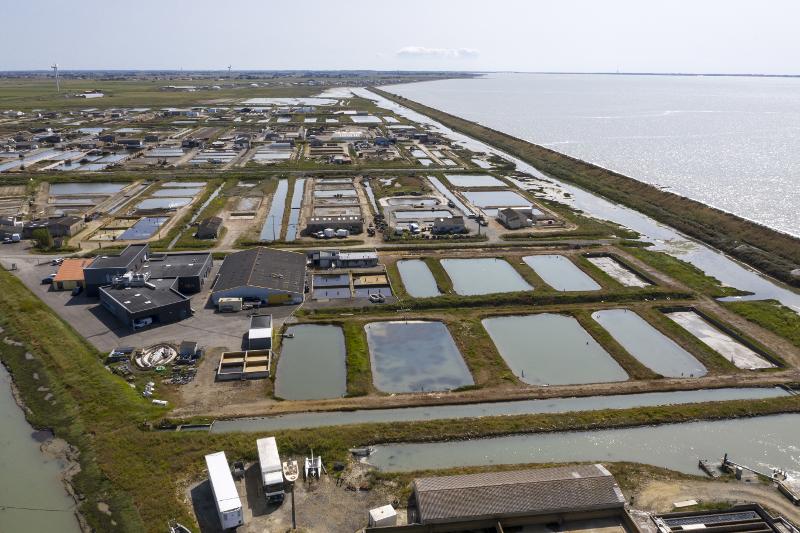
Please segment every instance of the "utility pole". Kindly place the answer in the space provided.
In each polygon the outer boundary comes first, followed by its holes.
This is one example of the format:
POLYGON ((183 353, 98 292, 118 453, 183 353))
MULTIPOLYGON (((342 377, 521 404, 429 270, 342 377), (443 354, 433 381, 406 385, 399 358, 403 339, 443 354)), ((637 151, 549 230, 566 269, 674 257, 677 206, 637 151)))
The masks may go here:
POLYGON ((50 67, 54 70, 55 75, 55 79, 57 88, 57 92, 61 93, 60 92, 60 86, 58 68, 57 62, 50 67))

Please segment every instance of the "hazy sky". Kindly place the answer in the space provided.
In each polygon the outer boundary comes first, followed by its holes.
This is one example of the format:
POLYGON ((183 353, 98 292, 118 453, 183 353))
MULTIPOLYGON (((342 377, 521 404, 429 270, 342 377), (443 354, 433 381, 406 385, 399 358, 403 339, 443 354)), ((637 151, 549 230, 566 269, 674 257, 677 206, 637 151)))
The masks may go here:
POLYGON ((406 0, 399 2, 332 0, 275 1, 271 0, 104 0, 2 0, 0 14, 4 22, 0 34, 0 70, 44 69, 56 61, 64 69, 116 68, 121 69, 225 69, 230 63, 234 69, 401 69, 452 70, 728 72, 800 73, 799 1, 795 0, 479 0, 406 0))

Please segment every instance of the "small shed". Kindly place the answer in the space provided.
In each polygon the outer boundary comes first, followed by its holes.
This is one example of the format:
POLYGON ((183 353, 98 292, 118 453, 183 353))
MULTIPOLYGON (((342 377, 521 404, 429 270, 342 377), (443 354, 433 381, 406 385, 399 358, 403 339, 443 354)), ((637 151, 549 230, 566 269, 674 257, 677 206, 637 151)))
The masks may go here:
POLYGON ((220 230, 222 227, 222 219, 216 215, 203 220, 199 225, 196 234, 196 238, 201 239, 214 239, 218 238, 220 230))
POLYGON ((395 509, 390 505, 386 505, 369 510, 369 527, 376 527, 395 526, 397 523, 397 514, 395 509))

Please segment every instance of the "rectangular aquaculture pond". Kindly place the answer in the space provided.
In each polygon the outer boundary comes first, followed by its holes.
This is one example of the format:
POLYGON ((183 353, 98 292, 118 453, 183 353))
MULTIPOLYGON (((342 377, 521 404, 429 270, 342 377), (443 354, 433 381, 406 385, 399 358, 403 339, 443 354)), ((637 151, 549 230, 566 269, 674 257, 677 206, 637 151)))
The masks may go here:
POLYGON ((482 323, 508 366, 523 382, 538 385, 557 385, 625 381, 628 376, 622 368, 581 326, 575 318, 558 314, 543 313, 531 315, 484 318, 482 323))
POLYGON ((421 392, 450 390, 475 383, 451 335, 444 323, 432 321, 388 321, 368 323, 365 327, 370 354, 374 386, 382 392, 421 392))
POLYGON ((507 184, 488 174, 477 174, 473 175, 465 174, 446 174, 445 177, 450 184, 456 187, 470 188, 473 187, 507 187, 507 184))
POLYGON ((168 220, 168 217, 143 217, 121 234, 118 238, 121 240, 140 240, 147 239, 157 232, 160 227, 168 220))
POLYGON ((183 197, 179 198, 176 197, 172 198, 152 198, 146 199, 139 203, 136 207, 137 210, 148 210, 161 209, 170 210, 182 207, 190 203, 192 199, 183 197))
POLYGON ((455 292, 461 295, 477 295, 508 292, 524 291, 533 289, 511 265, 503 259, 493 258, 474 258, 472 259, 442 259, 440 262, 452 281, 455 292))
POLYGON ((632 355, 651 370, 667 377, 698 377, 706 374, 707 370, 697 359, 651 325, 636 313, 626 309, 612 309, 594 312, 591 317, 611 334, 614 339, 618 342, 632 355))
POLYGON ((651 284, 629 269, 611 256, 598 256, 594 257, 587 257, 587 260, 614 279, 626 287, 646 287, 651 285, 651 284))
POLYGON ((401 260, 397 262, 397 267, 401 277, 404 287, 409 295, 416 298, 433 297, 441 294, 438 289, 436 281, 427 265, 422 260, 415 259, 411 260, 401 260))
POLYGON ((277 367, 275 387, 275 396, 291 400, 305 400, 335 398, 343 396, 346 392, 346 381, 345 344, 343 332, 339 326, 325 325, 302 324, 289 327, 286 332, 291 338, 285 337, 282 342, 281 353, 277 367))
POLYGON ((466 197, 469 202, 478 207, 527 207, 533 205, 530 201, 513 191, 464 191, 462 194, 466 197))
POLYGON ((776 367, 775 365, 763 358, 753 350, 737 341, 727 334, 708 322, 701 316, 692 310, 667 312, 666 314, 669 318, 688 331, 702 342, 734 364, 738 368, 751 370, 776 367))
POLYGON ((530 267, 549 285, 559 291, 593 291, 602 288, 595 281, 574 264, 565 256, 555 254, 551 255, 536 255, 523 257, 523 261, 530 267))

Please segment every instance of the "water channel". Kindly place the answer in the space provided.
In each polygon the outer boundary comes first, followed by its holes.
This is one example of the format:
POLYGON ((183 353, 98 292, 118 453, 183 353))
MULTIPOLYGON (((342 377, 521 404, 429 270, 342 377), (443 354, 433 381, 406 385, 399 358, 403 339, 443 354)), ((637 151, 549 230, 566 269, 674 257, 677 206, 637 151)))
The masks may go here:
POLYGON ((373 423, 408 422, 433 420, 547 413, 559 413, 667 405, 691 404, 700 402, 771 398, 789 395, 784 389, 776 388, 730 388, 669 392, 658 392, 618 395, 526 400, 470 404, 381 409, 368 409, 349 411, 295 413, 265 417, 242 418, 214 421, 210 432, 221 433, 238 431, 253 432, 373 423))
POLYGON ((385 471, 408 471, 482 465, 561 462, 598 461, 604 462, 627 461, 654 465, 689 474, 701 475, 697 465, 699 459, 721 460, 724 453, 729 453, 732 460, 758 469, 782 468, 794 475, 800 475, 800 449, 798 445, 798 428, 800 424, 800 414, 781 415, 714 421, 707 421, 591 431, 580 431, 522 435, 451 442, 393 444, 378 446, 369 459, 370 463, 385 471))

